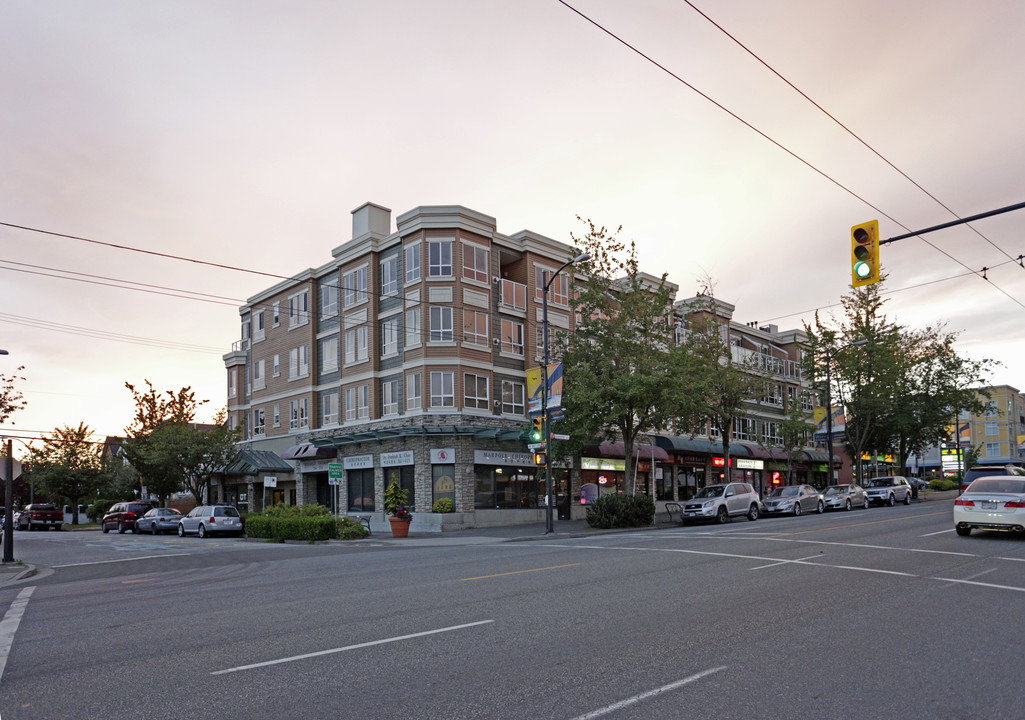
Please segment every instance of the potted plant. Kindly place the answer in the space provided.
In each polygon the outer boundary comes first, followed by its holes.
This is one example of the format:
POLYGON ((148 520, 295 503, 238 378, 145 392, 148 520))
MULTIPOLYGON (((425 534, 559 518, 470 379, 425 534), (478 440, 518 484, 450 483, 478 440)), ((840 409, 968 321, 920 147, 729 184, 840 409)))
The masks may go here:
POLYGON ((391 526, 393 537, 407 537, 412 517, 411 513, 406 506, 409 492, 398 485, 397 481, 393 480, 385 490, 384 499, 385 508, 391 526))

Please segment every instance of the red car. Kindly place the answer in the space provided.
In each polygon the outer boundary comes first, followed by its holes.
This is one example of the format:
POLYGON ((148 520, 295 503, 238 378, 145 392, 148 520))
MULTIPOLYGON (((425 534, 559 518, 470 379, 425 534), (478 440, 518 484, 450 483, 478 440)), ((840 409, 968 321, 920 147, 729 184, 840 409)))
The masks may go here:
POLYGON ((155 506, 149 501, 118 502, 102 517, 101 528, 104 534, 115 528, 118 533, 123 533, 127 530, 132 530, 134 534, 138 532, 136 524, 139 519, 155 506))

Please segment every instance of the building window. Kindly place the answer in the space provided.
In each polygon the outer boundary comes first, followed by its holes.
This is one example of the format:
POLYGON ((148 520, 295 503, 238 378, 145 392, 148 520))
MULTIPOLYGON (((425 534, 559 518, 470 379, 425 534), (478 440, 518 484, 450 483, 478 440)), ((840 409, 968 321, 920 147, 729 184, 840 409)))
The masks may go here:
POLYGON ((999 422, 986 421, 985 424, 985 436, 999 436, 999 422))
POLYGON ((272 420, 274 428, 280 427, 280 404, 275 403, 272 408, 272 420))
POLYGON ((469 343, 487 346, 489 337, 488 328, 488 313, 471 310, 463 310, 463 341, 469 343))
POLYGON ((266 387, 265 368, 265 360, 262 359, 257 361, 253 364, 253 388, 257 390, 262 389, 266 387))
POLYGON ((783 444, 782 429, 782 423, 775 421, 763 421, 762 444, 778 446, 783 444))
POLYGON ((320 288, 320 319, 330 318, 336 316, 338 312, 338 307, 339 289, 338 278, 335 276, 322 282, 320 288))
POLYGON ((767 383, 765 393, 763 397, 763 402, 777 406, 783 406, 783 387, 781 384, 771 383, 767 383))
POLYGON ((381 295, 386 296, 398 293, 398 256, 392 256, 381 261, 379 267, 380 275, 381 295))
POLYGON ((363 266, 355 270, 346 273, 343 278, 344 300, 344 307, 348 308, 367 300, 367 267, 363 266))
POLYGON ((264 318, 264 311, 260 311, 253 314, 253 341, 254 343, 265 339, 266 333, 264 318))
POLYGON ((404 250, 405 260, 405 283, 411 283, 421 280, 421 265, 420 244, 416 243, 405 246, 404 250))
POLYGON ((422 408, 422 377, 420 373, 415 373, 406 376, 406 406, 407 410, 413 410, 422 408))
POLYGON ((386 380, 381 382, 382 412, 382 416, 397 415, 399 411, 398 401, 399 389, 399 380, 386 380))
POLYGON ((257 436, 261 436, 265 434, 265 413, 263 409, 255 409, 252 411, 253 425, 253 434, 257 436))
POLYGON ((463 268, 463 278, 476 281, 483 283, 487 283, 489 278, 488 265, 488 257, 489 253, 486 249, 464 243, 462 244, 463 268))
POLYGON ((308 352, 306 344, 296 348, 292 348, 289 353, 290 367, 289 379, 291 380, 308 376, 309 372, 308 357, 308 352))
POLYGON ((521 283, 514 282, 506 279, 502 279, 500 284, 501 290, 500 305, 519 310, 526 310, 526 298, 527 286, 521 283))
POLYGON ((449 306, 432 306, 430 309, 430 334, 429 338, 431 342, 440 342, 453 341, 454 337, 453 320, 453 308, 449 306))
POLYGON ((374 511, 375 507, 374 496, 374 470, 369 469, 361 470, 347 470, 346 474, 348 493, 348 511, 374 511))
POLYGON ((369 418, 368 391, 367 384, 352 388, 345 389, 346 407, 346 421, 353 421, 359 419, 369 418))
POLYGON ((405 312, 405 349, 419 346, 421 343, 421 313, 420 308, 413 308, 405 312))
POLYGON ((503 352, 511 353, 517 355, 523 355, 524 351, 524 323, 505 319, 501 320, 501 348, 503 352))
POLYGON ((280 324, 280 302, 275 302, 272 307, 272 326, 277 328, 280 324))
POLYGON ((430 385, 431 399, 430 406, 433 408, 450 408, 454 407, 454 372, 449 372, 439 371, 430 373, 430 385))
POLYGON ((466 373, 464 376, 464 408, 474 408, 484 410, 489 409, 489 384, 487 376, 466 373))
POLYGON ((398 354, 399 321, 397 317, 381 321, 380 333, 381 337, 381 356, 386 357, 398 354))
POLYGON ((356 388, 357 408, 357 417, 360 419, 365 419, 369 417, 369 385, 361 385, 356 388))
POLYGON ((453 277, 452 256, 452 252, 453 240, 431 240, 428 242, 429 252, 429 277, 453 277))
POLYGON ((273 376, 276 377, 280 376, 280 354, 273 354, 272 360, 273 376))
POLYGON ((233 369, 228 371, 228 397, 237 397, 237 378, 236 371, 233 369))
POLYGON ((432 465, 432 502, 436 502, 441 499, 448 499, 455 503, 455 483, 454 478, 455 470, 455 466, 451 464, 443 465, 432 465))
POLYGON ((756 420, 749 418, 737 418, 735 421, 734 438, 740 440, 757 441, 756 426, 756 420))
POLYGON ((337 425, 339 420, 339 394, 338 390, 332 390, 321 394, 319 399, 320 411, 320 426, 337 425))
POLYGON ((309 320, 309 291, 305 290, 289 297, 289 325, 290 329, 307 324, 309 320))
MULTIPOLYGON (((554 361, 560 359, 565 351, 568 347, 569 336, 566 331, 549 326, 549 360, 554 361)), ((544 343, 544 329, 542 324, 535 326, 535 356, 539 359, 543 359, 544 343)))
POLYGON ((339 366, 339 353, 338 336, 334 335, 319 341, 319 357, 321 368, 320 370, 322 374, 332 373, 337 371, 339 366))
POLYGON ((986 452, 986 456, 990 458, 994 458, 1001 455, 999 442, 985 442, 986 452))
POLYGON ((368 329, 364 325, 345 332, 345 364, 350 364, 367 360, 369 356, 368 351, 368 329))
POLYGON ((547 274, 547 278, 551 282, 548 293, 548 300, 549 304, 564 306, 568 306, 568 295, 569 279, 565 272, 561 273, 552 280, 552 274, 555 269, 539 267, 535 266, 535 296, 538 301, 543 300, 544 274, 547 274))
POLYGON ((525 411, 525 384, 512 381, 504 380, 502 383, 502 412, 505 414, 524 415, 525 411))

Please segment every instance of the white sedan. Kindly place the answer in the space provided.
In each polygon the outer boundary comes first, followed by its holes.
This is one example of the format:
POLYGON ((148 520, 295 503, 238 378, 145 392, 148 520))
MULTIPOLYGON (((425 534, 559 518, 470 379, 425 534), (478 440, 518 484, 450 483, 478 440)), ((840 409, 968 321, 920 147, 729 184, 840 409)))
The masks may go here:
POLYGON ((1025 477, 1017 476, 986 476, 973 481, 961 496, 956 499, 953 510, 953 517, 956 533, 961 536, 968 536, 973 528, 989 530, 1016 531, 1025 531, 1025 477))

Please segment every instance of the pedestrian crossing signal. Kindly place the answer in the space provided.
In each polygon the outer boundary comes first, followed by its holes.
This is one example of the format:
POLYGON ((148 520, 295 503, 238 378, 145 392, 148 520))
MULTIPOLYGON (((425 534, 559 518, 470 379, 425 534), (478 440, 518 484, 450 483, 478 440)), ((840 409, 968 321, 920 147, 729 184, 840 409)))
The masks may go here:
POLYGON ((533 461, 536 466, 547 466, 547 452, 535 452, 533 455, 533 461))

